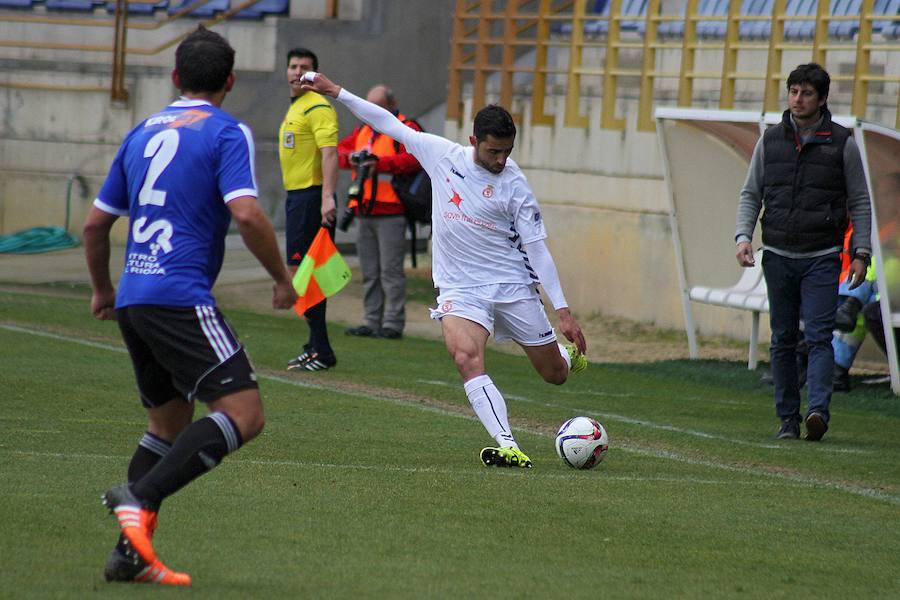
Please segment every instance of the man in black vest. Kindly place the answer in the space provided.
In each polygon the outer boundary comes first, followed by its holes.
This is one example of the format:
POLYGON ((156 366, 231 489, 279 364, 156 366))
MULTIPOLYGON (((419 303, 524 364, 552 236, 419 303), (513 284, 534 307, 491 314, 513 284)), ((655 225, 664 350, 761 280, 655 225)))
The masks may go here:
POLYGON ((736 237, 738 263, 747 268, 755 263, 751 239, 761 209, 763 251, 762 265, 768 291, 772 337, 770 349, 776 412, 781 421, 777 439, 800 438, 800 388, 798 384, 796 354, 801 318, 809 351, 807 376, 808 404, 805 420, 806 440, 819 441, 828 429, 834 359, 831 341, 837 303, 843 239, 849 222, 853 220, 851 278, 851 289, 863 283, 871 255, 871 216, 869 195, 858 147, 847 129, 833 122, 826 104, 830 85, 829 74, 816 63, 799 65, 787 79, 788 105, 781 123, 768 129, 755 147, 738 206, 736 237))

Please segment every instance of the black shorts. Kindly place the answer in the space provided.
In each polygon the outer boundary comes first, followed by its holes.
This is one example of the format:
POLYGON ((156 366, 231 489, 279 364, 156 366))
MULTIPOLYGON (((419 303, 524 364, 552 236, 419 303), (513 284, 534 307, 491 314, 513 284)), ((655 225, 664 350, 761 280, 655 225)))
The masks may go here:
MULTIPOLYGON (((285 225, 286 247, 286 261, 288 265, 299 265, 322 225, 321 202, 322 186, 313 186, 305 189, 288 191, 285 205, 286 215, 285 225)), ((330 234, 333 240, 334 232, 333 226, 330 230, 330 234)))
POLYGON ((215 306, 198 306, 189 308, 148 305, 136 305, 117 309, 118 324, 131 358, 142 403, 148 408, 158 407, 177 396, 191 401, 211 402, 221 397, 241 390, 258 388, 257 379, 247 354, 224 317, 215 306))

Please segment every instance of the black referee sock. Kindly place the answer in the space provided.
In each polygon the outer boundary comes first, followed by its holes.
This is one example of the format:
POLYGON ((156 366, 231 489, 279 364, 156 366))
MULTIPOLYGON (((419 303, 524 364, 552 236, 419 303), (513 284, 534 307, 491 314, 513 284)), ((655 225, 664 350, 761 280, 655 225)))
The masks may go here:
POLYGON ((304 314, 310 331, 309 345, 323 357, 330 359, 335 355, 329 341, 327 330, 326 316, 327 300, 323 300, 307 310, 304 314))
POLYGON ((193 480, 216 467, 227 454, 236 450, 242 445, 241 435, 231 418, 221 412, 216 412, 194 422, 179 435, 168 454, 148 473, 138 481, 132 485, 132 492, 152 509, 157 509, 162 500, 182 488, 193 480))
MULTIPOLYGON (((128 469, 128 483, 134 483, 150 472, 155 465, 170 451, 172 444, 149 432, 145 432, 131 459, 128 469)), ((127 548, 124 540, 124 536, 121 533, 116 547, 124 554, 127 548)))

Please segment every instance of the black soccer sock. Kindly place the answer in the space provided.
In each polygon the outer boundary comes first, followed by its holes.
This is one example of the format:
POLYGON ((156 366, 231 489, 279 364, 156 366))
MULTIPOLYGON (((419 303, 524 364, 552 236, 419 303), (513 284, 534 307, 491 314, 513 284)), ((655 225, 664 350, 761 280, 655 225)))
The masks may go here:
MULTIPOLYGON (((145 432, 131 459, 128 469, 128 483, 134 483, 150 472, 155 465, 170 451, 172 444, 149 432, 145 432)), ((117 548, 124 553, 127 549, 124 536, 120 534, 117 548)))
POLYGON ((310 330, 310 346, 322 355, 329 358, 334 355, 327 333, 326 314, 327 300, 323 300, 314 306, 308 309, 304 314, 310 330))
POLYGON ((157 463, 162 458, 171 450, 172 444, 149 432, 145 432, 129 463, 128 472, 128 482, 133 483, 139 480, 151 470, 157 463))
POLYGON ((179 435, 168 454, 154 466, 152 470, 131 486, 132 492, 152 509, 157 509, 162 500, 179 490, 193 480, 216 467, 228 453, 235 451, 243 444, 242 439, 237 427, 229 416, 221 412, 215 412, 194 422, 179 435))

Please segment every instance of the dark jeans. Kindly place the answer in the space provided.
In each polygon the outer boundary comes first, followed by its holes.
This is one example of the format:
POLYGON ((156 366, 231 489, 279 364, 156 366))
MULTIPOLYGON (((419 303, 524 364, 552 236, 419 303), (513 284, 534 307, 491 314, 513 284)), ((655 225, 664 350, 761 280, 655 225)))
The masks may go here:
POLYGON ((807 378, 808 388, 808 412, 820 412, 828 421, 832 387, 834 357, 831 343, 838 297, 838 281, 840 273, 840 256, 836 253, 820 257, 803 259, 787 258, 765 250, 762 262, 770 306, 770 325, 772 333, 770 353, 775 394, 775 406, 778 417, 784 421, 800 422, 800 389, 798 383, 796 356, 800 318, 804 320, 804 336, 809 349, 807 378))

